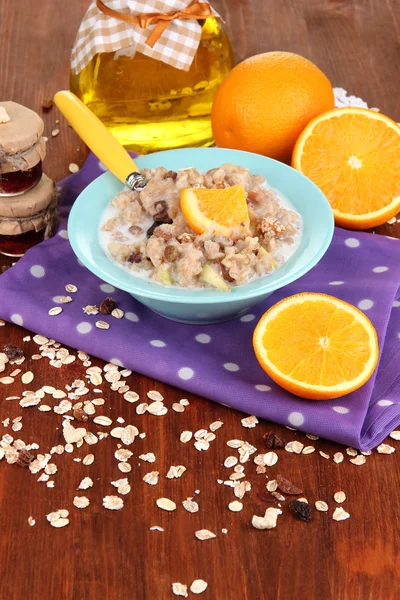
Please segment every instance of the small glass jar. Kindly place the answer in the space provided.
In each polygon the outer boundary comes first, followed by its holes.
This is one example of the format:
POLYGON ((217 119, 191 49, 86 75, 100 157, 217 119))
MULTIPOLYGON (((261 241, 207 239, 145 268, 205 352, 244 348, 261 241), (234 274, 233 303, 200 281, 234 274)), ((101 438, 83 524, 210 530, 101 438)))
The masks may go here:
POLYGON ((39 183, 33 188, 25 193, 12 197, 0 197, 0 253, 7 256, 22 257, 29 248, 54 235, 57 224, 57 205, 58 195, 55 185, 44 173, 39 183))
POLYGON ((96 54, 77 76, 71 71, 70 88, 100 119, 123 146, 140 153, 145 153, 188 146, 211 146, 213 142, 210 114, 214 96, 221 82, 235 64, 230 41, 220 18, 210 17, 198 23, 202 26, 200 43, 189 70, 184 71, 138 52, 132 55, 129 48, 114 52, 96 54))
POLYGON ((0 196, 10 197, 11 196, 19 195, 29 190, 38 184, 42 176, 42 161, 40 160, 36 165, 29 169, 25 170, 12 171, 5 173, 0 173, 0 196))
POLYGON ((33 111, 23 106, 13 102, 0 102, 0 106, 6 116, 0 124, 0 197, 10 197, 22 194, 31 189, 40 182, 42 175, 42 161, 45 155, 45 141, 43 137, 44 124, 41 118, 33 111))

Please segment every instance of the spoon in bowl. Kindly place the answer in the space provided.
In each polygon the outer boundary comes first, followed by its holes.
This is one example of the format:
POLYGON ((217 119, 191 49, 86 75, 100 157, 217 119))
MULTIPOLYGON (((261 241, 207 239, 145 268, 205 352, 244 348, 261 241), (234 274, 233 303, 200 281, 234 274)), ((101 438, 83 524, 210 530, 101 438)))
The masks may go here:
POLYGON ((76 95, 69 91, 58 91, 54 97, 54 102, 71 126, 89 148, 114 175, 132 191, 142 191, 148 183, 129 154, 114 137, 100 120, 94 114, 76 95))

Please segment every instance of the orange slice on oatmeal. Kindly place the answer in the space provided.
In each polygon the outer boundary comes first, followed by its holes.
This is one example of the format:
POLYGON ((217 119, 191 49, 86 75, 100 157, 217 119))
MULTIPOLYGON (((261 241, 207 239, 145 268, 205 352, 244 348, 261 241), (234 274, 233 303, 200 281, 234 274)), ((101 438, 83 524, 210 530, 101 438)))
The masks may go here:
POLYGON ((349 229, 367 229, 383 224, 400 211, 400 126, 389 118, 379 113, 366 109, 352 107, 332 110, 320 115, 309 123, 297 140, 292 157, 292 166, 311 179, 323 192, 332 206, 336 224, 349 229))
POLYGON ((353 306, 332 296, 316 293, 302 293, 287 298, 277 303, 264 314, 257 325, 253 335, 253 347, 260 365, 275 382, 288 391, 300 397, 312 400, 326 400, 340 397, 361 387, 371 376, 377 365, 379 352, 376 330, 365 314, 353 306))
POLYGON ((190 228, 197 233, 201 234, 213 228, 228 236, 234 226, 242 224, 249 226, 249 216, 244 188, 241 186, 232 186, 222 189, 190 188, 182 190, 180 200, 181 209, 184 217, 190 228))

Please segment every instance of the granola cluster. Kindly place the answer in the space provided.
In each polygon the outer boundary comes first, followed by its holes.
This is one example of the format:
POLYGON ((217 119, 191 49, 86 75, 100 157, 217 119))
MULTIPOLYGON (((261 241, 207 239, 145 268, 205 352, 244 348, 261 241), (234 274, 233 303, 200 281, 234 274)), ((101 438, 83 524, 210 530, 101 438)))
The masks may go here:
POLYGON ((112 200, 113 216, 101 225, 102 232, 107 232, 106 250, 113 260, 134 272, 147 274, 150 278, 165 285, 175 285, 187 288, 226 285, 233 286, 246 284, 254 278, 268 274, 284 262, 285 258, 281 251, 284 246, 293 245, 299 232, 300 218, 298 214, 282 206, 275 191, 267 187, 263 176, 250 174, 249 170, 239 166, 226 164, 202 174, 195 169, 183 169, 177 172, 168 171, 163 167, 142 172, 149 182, 142 192, 122 191, 112 200), (250 219, 250 226, 237 226, 229 237, 211 230, 201 235, 194 233, 186 223, 180 209, 180 193, 186 187, 223 188, 240 184, 245 189, 250 219), (208 269, 208 276, 204 276, 206 264, 208 269))

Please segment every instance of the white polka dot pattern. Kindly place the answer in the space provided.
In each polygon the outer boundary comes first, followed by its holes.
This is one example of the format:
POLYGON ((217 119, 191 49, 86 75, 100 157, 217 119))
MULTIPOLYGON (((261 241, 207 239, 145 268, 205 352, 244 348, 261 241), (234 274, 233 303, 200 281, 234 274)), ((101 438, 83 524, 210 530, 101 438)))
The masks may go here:
POLYGON ((344 282, 342 281, 333 281, 328 283, 330 284, 328 285, 335 286, 339 286, 344 284, 344 282))
POLYGON ((100 285, 101 292, 102 291, 106 293, 111 293, 115 291, 115 289, 112 285, 105 283, 104 283, 100 285))
POLYGON ((206 344, 210 343, 211 339, 211 337, 207 334, 202 333, 204 334, 199 334, 195 336, 196 341, 202 344, 206 344))
POLYGON ((153 347, 161 348, 166 346, 166 343, 160 340, 154 339, 156 340, 151 340, 150 343, 153 347))
POLYGON ((123 367, 123 363, 117 358, 112 358, 109 362, 120 367, 123 367))
POLYGON ((43 266, 39 265, 33 265, 30 269, 30 271, 31 275, 37 278, 41 278, 45 276, 45 270, 43 266))
POLYGON ((289 414, 288 419, 289 423, 295 427, 298 427, 304 424, 304 417, 302 413, 298 412, 293 412, 289 414))
POLYGON ((138 322, 139 320, 138 316, 135 313, 131 312, 126 312, 125 314, 125 318, 130 321, 134 322, 138 322))
POLYGON ((61 229, 58 233, 59 236, 65 239, 69 239, 68 235, 68 231, 64 229, 62 231, 61 229))
POLYGON ((183 380, 187 380, 191 379, 194 375, 194 370, 188 367, 181 367, 183 368, 179 369, 178 374, 179 378, 183 380))
POLYGON ((12 322, 18 325, 22 326, 23 324, 23 319, 21 315, 14 313, 16 314, 12 314, 10 318, 12 322))
POLYGON ((350 412, 348 408, 347 407, 339 406, 335 406, 333 407, 332 408, 334 412, 341 414, 347 414, 350 412))
POLYGON ((377 402, 377 405, 382 406, 384 407, 389 406, 393 404, 393 401, 386 399, 382 399, 377 402))
POLYGON ((223 367, 228 371, 232 372, 236 372, 239 371, 240 367, 235 363, 227 362, 229 363, 224 363, 223 367))
POLYGON ((388 267, 384 266, 378 266, 374 268, 373 267, 373 272, 376 273, 382 273, 388 271, 388 267))
POLYGON ((345 242, 345 245, 350 248, 356 248, 360 246, 360 241, 355 238, 347 238, 345 242))
POLYGON ((82 334, 86 334, 90 332, 92 329, 92 325, 88 322, 83 321, 78 324, 76 328, 78 332, 82 334))
POLYGON ((368 299, 362 299, 358 304, 358 308, 362 310, 368 310, 372 308, 374 304, 374 303, 372 300, 368 299))
POLYGON ((271 387, 267 385, 261 384, 257 384, 256 386, 255 384, 255 389, 262 392, 267 392, 271 390, 271 387))
POLYGON ((253 314, 247 314, 240 317, 240 321, 243 322, 250 322, 254 320, 255 319, 255 315, 253 314))

